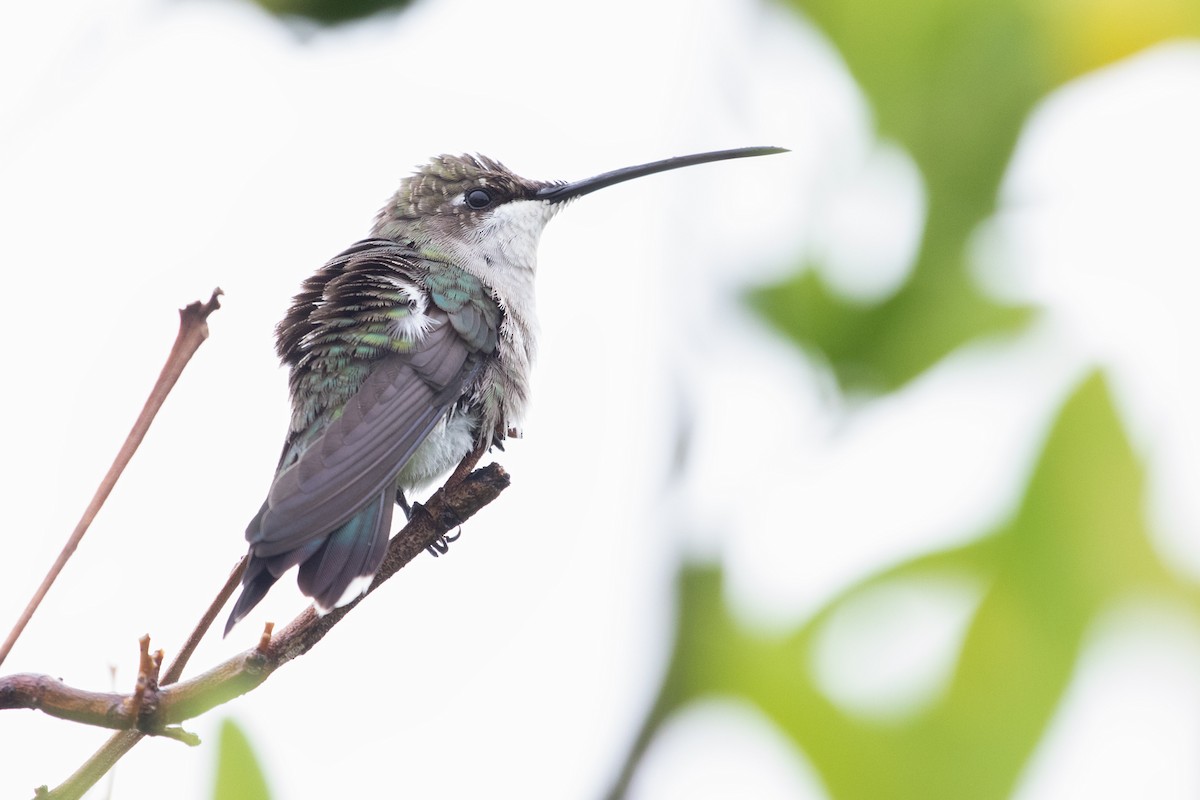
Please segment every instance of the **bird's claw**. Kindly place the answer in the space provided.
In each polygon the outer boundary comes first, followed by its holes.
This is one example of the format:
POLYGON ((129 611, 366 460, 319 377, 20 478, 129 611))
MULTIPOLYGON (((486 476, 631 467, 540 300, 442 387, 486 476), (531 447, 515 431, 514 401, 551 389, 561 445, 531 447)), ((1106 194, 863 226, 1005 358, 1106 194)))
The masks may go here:
POLYGON ((426 550, 435 557, 446 554, 449 549, 450 543, 457 541, 461 534, 461 525, 453 535, 445 534, 426 547, 426 550))
POLYGON ((405 516, 406 520, 411 520, 413 507, 407 500, 402 489, 397 488, 395 494, 395 501, 396 505, 400 506, 405 516))

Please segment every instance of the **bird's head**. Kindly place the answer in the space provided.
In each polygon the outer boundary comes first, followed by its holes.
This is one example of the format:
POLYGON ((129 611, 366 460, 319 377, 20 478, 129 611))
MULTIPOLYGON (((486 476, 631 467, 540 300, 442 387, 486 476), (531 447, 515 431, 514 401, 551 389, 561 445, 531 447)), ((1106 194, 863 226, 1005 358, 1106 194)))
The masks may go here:
POLYGON ((562 206, 539 198, 539 192, 552 184, 522 178, 491 157, 441 155, 432 159, 403 181, 395 194, 377 216, 373 234, 410 243, 419 252, 432 258, 448 260, 478 273, 497 268, 534 271, 537 245, 545 225, 562 206))
POLYGON ((663 171, 720 160, 787 152, 779 147, 753 147, 683 156, 616 170, 574 182, 530 180, 517 175, 496 160, 481 155, 437 156, 403 180, 397 192, 378 214, 372 234, 411 244, 418 252, 430 258, 448 260, 475 273, 493 286, 504 282, 502 273, 515 271, 531 278, 536 267, 536 249, 546 223, 571 200, 613 184, 663 171))

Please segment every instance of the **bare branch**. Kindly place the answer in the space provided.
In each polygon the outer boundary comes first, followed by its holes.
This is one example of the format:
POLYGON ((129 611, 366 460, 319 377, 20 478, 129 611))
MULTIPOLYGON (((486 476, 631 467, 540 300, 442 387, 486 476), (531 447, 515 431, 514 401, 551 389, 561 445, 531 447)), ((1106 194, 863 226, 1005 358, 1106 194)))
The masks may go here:
POLYGON ((244 555, 231 572, 225 583, 198 622, 162 678, 161 684, 165 686, 178 682, 187 663, 205 634, 240 583, 248 558, 244 555))
MULTIPOLYGON (((79 797, 89 789, 147 734, 137 730, 122 730, 114 735, 66 781, 55 792, 54 797, 69 798, 79 797)), ((243 557, 235 567, 222 588, 206 610, 162 679, 161 684, 165 686, 176 682, 181 678, 183 670, 200 641, 240 583, 247 558, 243 557)), ((44 786, 37 789, 37 798, 52 796, 48 788, 44 786)), ((0 708, 6 707, 0 701, 0 708)))
POLYGON ((180 327, 174 345, 146 402, 124 443, 64 547, 0 648, 0 665, 4 661, 31 618, 78 545, 142 441, 157 413, 193 355, 208 335, 207 317, 221 306, 217 297, 223 293, 217 287, 207 303, 195 302, 180 310, 180 327))
MULTIPOLYGON (((259 687, 276 669, 311 650, 359 601, 319 617, 311 605, 273 637, 273 626, 268 623, 256 646, 187 681, 167 685, 167 681, 178 677, 184 654, 169 669, 161 687, 150 688, 157 669, 146 638, 144 645, 143 669, 139 669, 139 701, 122 694, 84 692, 42 675, 15 675, 0 679, 0 709, 31 708, 65 719, 103 727, 122 729, 56 790, 39 787, 35 796, 52 800, 73 800, 80 797, 145 735, 191 736, 175 725, 259 687)), ((385 559, 367 594, 375 590, 436 539, 462 523, 494 499, 510 484, 509 476, 498 464, 491 464, 468 475, 462 482, 439 489, 425 505, 415 507, 411 521, 390 541, 385 559)), ((211 607, 196 629, 202 634, 220 609, 211 607)), ((218 597, 222 604, 232 591, 229 583, 218 597)))

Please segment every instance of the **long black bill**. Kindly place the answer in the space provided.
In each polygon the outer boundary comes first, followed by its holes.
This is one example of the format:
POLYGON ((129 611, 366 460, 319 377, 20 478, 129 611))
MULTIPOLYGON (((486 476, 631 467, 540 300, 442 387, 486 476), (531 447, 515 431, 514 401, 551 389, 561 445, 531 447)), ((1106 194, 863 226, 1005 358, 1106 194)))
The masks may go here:
POLYGON ((664 171, 716 161, 789 152, 786 148, 770 147, 748 147, 674 157, 646 164, 618 169, 578 181, 544 187, 536 192, 535 198, 557 203, 569 200, 618 183, 664 171))

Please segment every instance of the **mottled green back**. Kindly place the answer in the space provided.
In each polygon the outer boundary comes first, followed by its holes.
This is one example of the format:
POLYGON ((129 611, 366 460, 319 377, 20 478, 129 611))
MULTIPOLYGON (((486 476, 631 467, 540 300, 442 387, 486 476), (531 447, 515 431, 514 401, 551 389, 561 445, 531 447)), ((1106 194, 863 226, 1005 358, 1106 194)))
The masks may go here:
POLYGON ((472 352, 491 353, 495 351, 502 313, 499 306, 489 290, 482 284, 481 280, 462 269, 445 263, 438 263, 435 268, 429 270, 422 276, 421 283, 429 290, 431 299, 436 306, 449 314, 453 326, 472 352))

